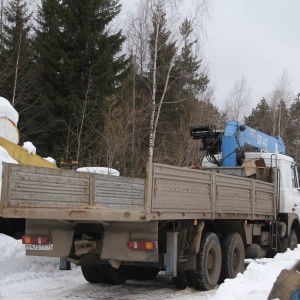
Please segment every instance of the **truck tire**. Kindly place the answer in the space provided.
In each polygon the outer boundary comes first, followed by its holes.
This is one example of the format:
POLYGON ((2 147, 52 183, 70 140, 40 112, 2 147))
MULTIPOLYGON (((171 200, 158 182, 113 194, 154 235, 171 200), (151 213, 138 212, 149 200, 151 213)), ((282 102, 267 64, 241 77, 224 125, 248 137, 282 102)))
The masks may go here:
POLYGON ((177 277, 172 277, 172 280, 176 288, 182 290, 188 287, 192 287, 193 286, 190 273, 189 271, 181 271, 177 272, 177 277))
POLYGON ((106 269, 106 272, 103 272, 103 277, 105 278, 105 282, 104 283, 112 284, 113 285, 117 285, 124 284, 127 280, 129 276, 129 268, 126 266, 122 266, 122 265, 117 269, 114 268, 110 265, 105 265, 106 269))
POLYGON ((196 271, 191 271, 191 275, 193 286, 196 290, 209 290, 214 288, 217 284, 220 276, 222 261, 222 257, 220 243, 217 235, 211 232, 204 232, 202 235, 200 250, 197 255, 196 264, 196 271))
POLYGON ((130 273, 129 278, 131 279, 144 281, 149 280, 154 280, 157 276, 159 272, 159 268, 157 267, 152 267, 134 266, 130 266, 130 273))
POLYGON ((97 283, 101 283, 101 277, 98 266, 81 266, 82 273, 86 281, 93 284, 97 283))
POLYGON ((296 248, 297 248, 298 241, 296 233, 293 229, 292 231, 291 229, 289 238, 288 243, 290 249, 293 250, 296 248))
POLYGON ((245 248, 245 258, 255 259, 260 258, 262 258, 266 256, 267 255, 267 251, 266 249, 261 247, 260 245, 256 244, 252 244, 246 247, 245 248))
POLYGON ((227 235, 221 240, 222 258, 222 265, 219 283, 221 283, 227 278, 235 278, 238 273, 243 273, 244 269, 245 252, 244 248, 244 244, 240 234, 236 233, 232 233, 227 235))

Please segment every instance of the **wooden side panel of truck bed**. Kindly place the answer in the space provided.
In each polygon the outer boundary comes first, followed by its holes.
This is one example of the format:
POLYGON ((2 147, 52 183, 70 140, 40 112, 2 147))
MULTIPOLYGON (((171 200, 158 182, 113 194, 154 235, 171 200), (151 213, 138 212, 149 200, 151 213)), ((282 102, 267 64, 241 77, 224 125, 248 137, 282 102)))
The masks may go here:
POLYGON ((56 219, 96 221, 101 220, 139 221, 145 219, 144 204, 144 181, 145 180, 81 172, 27 166, 10 164, 3 164, 3 174, 1 203, 3 212, 3 217, 12 217, 40 219, 56 219))
POLYGON ((62 170, 7 164, 3 164, 3 176, 1 205, 3 217, 41 219, 53 219, 83 221, 136 221, 186 219, 274 219, 275 213, 274 184, 267 183, 236 176, 221 174, 216 171, 207 171, 176 167, 160 164, 149 164, 146 180, 62 170))

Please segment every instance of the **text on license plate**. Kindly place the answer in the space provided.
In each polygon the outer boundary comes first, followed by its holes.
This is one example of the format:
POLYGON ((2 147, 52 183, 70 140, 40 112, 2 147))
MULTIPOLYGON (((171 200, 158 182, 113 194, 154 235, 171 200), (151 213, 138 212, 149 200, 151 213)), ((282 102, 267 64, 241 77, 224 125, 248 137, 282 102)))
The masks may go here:
POLYGON ((25 244, 25 249, 28 250, 40 250, 53 251, 53 244, 40 245, 28 244, 26 246, 25 244))

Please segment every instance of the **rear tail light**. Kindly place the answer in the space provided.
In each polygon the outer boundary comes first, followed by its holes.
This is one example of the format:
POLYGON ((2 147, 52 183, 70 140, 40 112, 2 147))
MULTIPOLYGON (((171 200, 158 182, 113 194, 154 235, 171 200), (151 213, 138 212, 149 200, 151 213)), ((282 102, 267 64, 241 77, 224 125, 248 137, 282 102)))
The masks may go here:
POLYGON ((139 250, 157 250, 157 241, 130 241, 128 242, 128 246, 130 249, 139 250))
POLYGON ((22 244, 23 244, 27 245, 26 244, 43 245, 47 245, 48 243, 48 238, 46 237, 29 236, 28 236, 22 236, 22 244))

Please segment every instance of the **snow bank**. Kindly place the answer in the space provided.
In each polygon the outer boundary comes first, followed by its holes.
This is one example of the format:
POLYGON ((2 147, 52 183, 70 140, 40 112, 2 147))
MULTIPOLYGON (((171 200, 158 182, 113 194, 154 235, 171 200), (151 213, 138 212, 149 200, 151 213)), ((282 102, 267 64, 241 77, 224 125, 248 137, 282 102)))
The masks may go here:
POLYGON ((120 172, 115 169, 104 167, 81 167, 77 169, 77 171, 82 172, 86 172, 97 173, 101 174, 106 175, 120 176, 120 172))
POLYGON ((15 240, 14 238, 7 236, 3 234, 0 234, 0 272, 0 280, 5 279, 9 276, 24 272, 31 272, 35 273, 40 272, 52 272, 58 270, 59 266, 59 258, 54 258, 36 257, 26 256, 25 248, 21 240, 15 240))
POLYGON ((18 112, 14 109, 8 100, 2 97, 0 97, 0 118, 6 118, 10 120, 17 126, 18 120, 19 120, 19 116, 18 112))
POLYGON ((289 248, 287 252, 278 254, 272 259, 263 258, 263 259, 252 260, 243 274, 239 274, 235 279, 226 279, 224 283, 221 284, 212 300, 231 300, 235 299, 252 300, 267 299, 271 289, 279 274, 283 269, 291 269, 300 258, 300 247, 292 251, 289 248))

